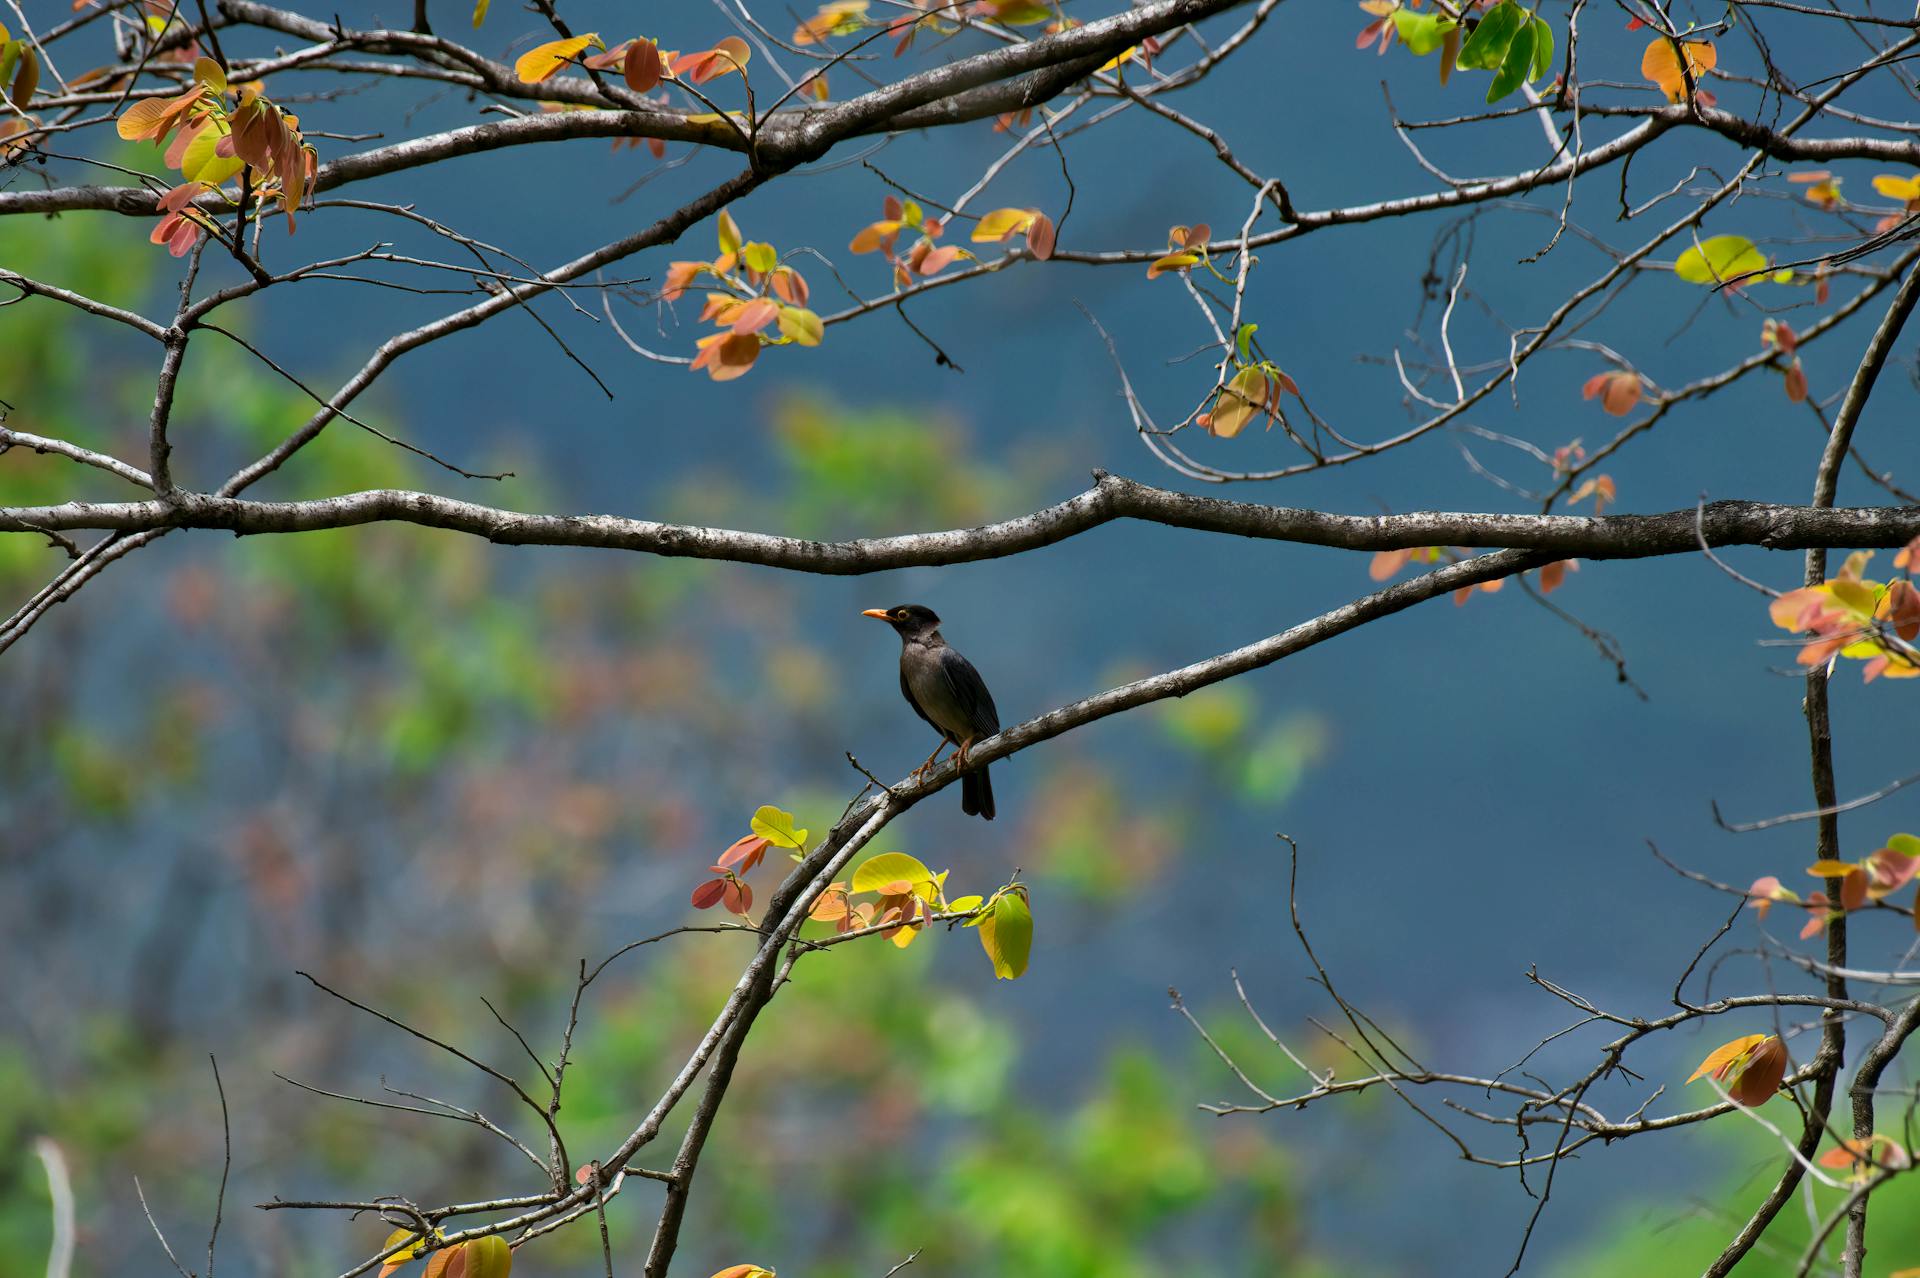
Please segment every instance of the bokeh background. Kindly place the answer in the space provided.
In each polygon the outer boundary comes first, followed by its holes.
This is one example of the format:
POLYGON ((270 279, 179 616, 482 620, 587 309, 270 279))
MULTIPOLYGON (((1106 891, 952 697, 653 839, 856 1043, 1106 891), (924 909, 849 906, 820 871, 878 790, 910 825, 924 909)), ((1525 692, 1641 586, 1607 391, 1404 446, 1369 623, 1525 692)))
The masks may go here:
MULTIPOLYGON (((847 580, 556 549, 507 549, 406 527, 238 541, 216 534, 171 535, 93 584, 8 655, 0 678, 0 1273, 39 1273, 49 1212, 33 1137, 56 1139, 71 1160, 83 1228, 78 1273, 156 1273, 164 1262, 132 1191, 138 1175, 158 1221, 196 1255, 220 1171, 220 1115, 207 1056, 218 1058, 233 1142, 221 1273, 338 1273, 384 1234, 378 1222, 254 1210, 251 1204, 402 1192, 422 1202, 535 1189, 527 1167, 484 1132, 336 1103, 286 1085, 376 1094, 383 1082, 512 1117, 507 1096, 456 1064, 317 994, 300 970, 518 1069, 519 1050, 484 1009, 483 996, 551 1053, 579 960, 692 918, 686 897, 759 803, 830 825, 859 783, 845 752, 885 775, 922 756, 924 731, 898 701, 894 640, 857 611, 921 601, 995 690, 1005 720, 1286 628, 1369 589, 1364 556, 1116 525, 1016 559, 847 580)), ((1018 868, 1039 922, 1031 973, 996 984, 972 937, 846 948, 804 962, 756 1034, 708 1152, 678 1267, 691 1275, 744 1259, 807 1275, 880 1274, 917 1247, 916 1273, 1129 1275, 1503 1272, 1535 1201, 1509 1175, 1460 1164, 1452 1148, 1388 1095, 1298 1112, 1210 1118, 1197 1104, 1249 1098, 1169 1007, 1170 985, 1265 1085, 1304 1084, 1233 999, 1236 969, 1264 1018, 1309 1060, 1355 1072, 1307 1018, 1332 1012, 1287 924, 1286 832, 1301 845, 1301 912, 1341 989, 1437 1068, 1487 1073, 1570 1019, 1524 977, 1531 968, 1610 1008, 1652 1014, 1730 903, 1676 879, 1646 848, 1744 883, 1764 872, 1793 880, 1811 838, 1800 826, 1736 838, 1711 823, 1807 805, 1799 684, 1757 599, 1695 560, 1583 566, 1555 600, 1617 637, 1643 701, 1591 644, 1517 591, 1439 602, 1203 694, 1072 733, 995 769, 1001 816, 991 827, 938 800, 914 810, 883 842, 990 891, 1018 868)), ((1154 411, 1176 420, 1205 387, 1204 331, 1174 282, 1132 268, 1028 267, 928 295, 908 311, 965 371, 937 367, 928 346, 884 312, 725 384, 635 357, 602 322, 539 304, 605 382, 610 401, 523 315, 408 356, 359 404, 368 420, 505 482, 460 480, 341 422, 260 494, 419 486, 527 510, 597 510, 837 538, 1011 517, 1079 490, 1093 467, 1177 485, 1128 426, 1111 362, 1077 308, 1112 330, 1130 376, 1154 411)), ((1508 327, 1536 321, 1608 259, 1570 235, 1526 266, 1551 233, 1562 189, 1471 217, 1345 227, 1263 253, 1249 292, 1268 349, 1344 432, 1372 438, 1414 419, 1385 358, 1435 335, 1438 281, 1460 254, 1472 264, 1453 337, 1464 361, 1504 356, 1508 327)), ((1392 136, 1381 82, 1403 115, 1470 109, 1478 92, 1396 51, 1354 52, 1353 5, 1283 5, 1245 56, 1181 99, 1257 170, 1282 176, 1303 208, 1429 189, 1392 136)), ((1738 1122, 1595 1150, 1563 1168, 1528 1255, 1533 1273, 1696 1272, 1760 1191, 1778 1148, 1738 1122)), ((366 184, 463 231, 554 263, 649 219, 732 169, 712 155, 664 171, 595 141, 476 157, 366 184)), ((739 937, 687 936, 624 959, 592 991, 564 1115, 575 1150, 602 1149, 631 1127, 711 1016, 747 949, 739 937)), ((1675 414, 1610 465, 1626 510, 1685 507, 1709 496, 1802 500, 1822 441, 1775 376, 1675 414)), ((1250 196, 1189 136, 1133 113, 1064 142, 1073 210, 1061 242, 1083 248, 1156 245, 1175 221, 1238 225, 1250 196)), ((0 311, 0 392, 12 422, 137 456, 151 394, 152 352, 35 301, 0 311)), ((1763 306, 1811 320, 1810 290, 1715 299, 1650 271, 1584 330, 1666 385, 1725 366, 1757 348, 1763 306)), ((1517 454, 1449 433, 1363 464, 1233 496, 1360 511, 1529 508, 1473 471, 1460 446, 1524 486, 1545 475, 1517 454)), ((194 343, 174 433, 182 483, 212 484, 308 411, 302 394, 212 335, 194 343)), ((316 388, 333 386, 386 334, 458 300, 331 283, 275 292, 231 322, 316 388)), ((0 225, 0 263, 127 305, 168 306, 176 269, 138 221, 75 215, 0 225)), ((886 287, 884 266, 842 248, 889 189, 853 161, 866 146, 773 184, 732 210, 751 237, 822 252, 863 295, 886 287)), ((1605 440, 1617 421, 1578 397, 1595 356, 1543 356, 1472 421, 1550 448, 1605 440)), ((1835 685, 1843 791, 1871 789, 1911 768, 1910 688, 1835 685)), ((307 128, 399 134, 475 120, 476 103, 378 82, 299 106, 307 128)), ((889 178, 951 200, 1007 143, 987 125, 898 138, 863 157, 889 178)), ((1706 1099, 1691 1066, 1722 1040, 1766 1024, 1713 1025, 1652 1042, 1604 1102, 1624 1111, 1664 1084, 1656 1112, 1706 1099)), ((1774 178, 1709 220, 1782 256, 1852 233, 1774 178)), ((1450 172, 1492 173, 1546 158, 1536 120, 1423 137, 1450 172)), ((280 261, 391 240, 446 255, 386 218, 337 208, 269 237, 280 261)), ((1911 341, 1866 417, 1860 443, 1878 468, 1910 474, 1911 341)), ((52 458, 0 458, 0 501, 118 495, 104 478, 52 458)), ((1803 78, 1832 73, 1860 55, 1821 25, 1767 13, 1767 35, 1803 78)), ((1060 158, 1038 150, 1010 167, 982 206, 1066 207, 1060 158)), ((1741 157, 1685 137, 1641 159, 1635 200, 1741 157)), ((1590 74, 1636 82, 1641 36, 1590 10, 1581 48, 1590 74)), ((717 11, 689 5, 642 19, 665 46, 698 47, 727 32, 717 11)), ((638 1184, 609 1212, 622 1273, 638 1267, 654 1200, 638 1184)), ((1816 398, 1837 393, 1871 318, 1805 355, 1816 398)), ((58 565, 35 543, 0 540, 0 583, 20 598, 58 565)), ((589 1228, 521 1258, 527 1273, 598 1273, 589 1228)), ((1616 174, 1582 179, 1574 217, 1618 246, 1616 174)), ((1875 1261, 1920 1264, 1920 1229, 1888 1190, 1875 1261)), ((1915 826, 1904 794, 1847 822, 1846 853, 1915 826)), ((650 347, 691 352, 693 329, 619 302, 623 324, 650 347)), ((1200 441, 1207 459, 1257 468, 1290 460, 1284 440, 1200 441)), ((1585 1068, 1593 1033, 1555 1042, 1530 1067, 1552 1078, 1585 1068)), ((495 55, 539 30, 508 6, 475 38, 495 55)), ((569 4, 575 29, 627 35, 625 6, 569 4)), ((710 253, 711 224, 622 274, 710 253)), ((1897 959, 1899 920, 1868 919, 1862 954, 1897 959)), ((1745 571, 1786 586, 1798 556, 1734 555, 1745 571)), ((347 22, 405 24, 399 6, 340 5, 347 22)), ((1756 73, 1752 48, 1723 37, 1721 67, 1756 73)), ((96 154, 154 172, 158 158, 117 142, 96 154)), ((1899 85, 1855 104, 1904 119, 1899 85)), ((1764 978, 1731 965, 1715 990, 1764 978)), ((1848 475, 1842 500, 1883 499, 1848 475)))

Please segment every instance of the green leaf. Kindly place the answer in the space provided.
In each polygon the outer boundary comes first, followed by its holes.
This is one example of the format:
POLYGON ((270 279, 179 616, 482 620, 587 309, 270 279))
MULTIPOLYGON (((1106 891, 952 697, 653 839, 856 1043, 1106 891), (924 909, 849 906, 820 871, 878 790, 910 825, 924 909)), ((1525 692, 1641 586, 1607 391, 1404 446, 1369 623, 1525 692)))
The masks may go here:
POLYGON ((795 829, 793 815, 772 805, 764 805, 757 809, 750 820, 750 828, 753 833, 769 840, 775 846, 791 849, 804 849, 809 833, 806 829, 795 829))
POLYGON ((924 225, 924 212, 917 202, 909 200, 905 202, 902 208, 902 220, 906 226, 917 229, 924 225))
POLYGON ((910 883, 917 894, 924 895, 934 888, 934 875, 922 862, 908 854, 897 852, 885 852, 871 857, 856 870, 851 881, 851 891, 856 893, 881 890, 897 882, 910 883))
POLYGON ((1886 847, 1902 855, 1911 857, 1920 855, 1920 838, 1908 833, 1897 833, 1889 838, 1886 843, 1886 847))
POLYGON ((1684 281, 1701 284, 1715 284, 1766 269, 1770 263, 1750 239, 1742 236, 1724 235, 1709 238, 1681 253, 1675 263, 1674 274, 1684 281))
POLYGON ((1048 21, 1055 16, 1051 8, 1045 3, 1017 1, 999 4, 989 16, 1006 25, 1028 25, 1048 21))
POLYGON ((1512 40, 1525 21, 1526 13, 1510 0, 1504 0, 1480 20, 1461 49, 1457 59, 1460 68, 1493 70, 1503 66, 1512 40))
POLYGON ((488 11, 490 0, 476 0, 472 16, 472 26, 476 29, 480 28, 484 22, 488 11))
POLYGON ((1023 887, 1006 891, 997 899, 991 912, 983 918, 978 928, 983 947, 994 967, 996 978, 1015 980, 1027 970, 1033 933, 1033 920, 1023 887))
POLYGON ((1520 28, 1511 39, 1505 56, 1488 89, 1486 100, 1490 105, 1515 92, 1526 78, 1532 63, 1535 44, 1535 24, 1527 23, 1520 28))
POLYGON ((948 911, 952 913, 964 913, 976 909, 981 903, 983 899, 980 895, 974 894, 955 898, 948 902, 948 911))
POLYGON ((1425 56, 1440 47, 1447 33, 1459 26, 1456 21, 1438 13, 1421 13, 1404 8, 1393 10, 1391 16, 1397 36, 1414 56, 1425 56))
POLYGON ((816 312, 802 307, 782 306, 777 318, 779 329, 784 336, 803 346, 819 346, 824 334, 823 322, 816 312))
POLYGON ((764 242, 750 242, 741 249, 741 259, 747 267, 762 275, 771 273, 778 263, 778 255, 773 246, 764 242))
POLYGON ((213 186, 218 186, 237 174, 245 165, 238 156, 222 157, 216 155, 215 149, 220 139, 227 135, 228 128, 222 123, 215 119, 196 134, 183 153, 180 167, 183 177, 191 181, 201 181, 213 186))
POLYGON ((1555 38, 1551 28, 1545 20, 1535 17, 1530 25, 1534 31, 1535 44, 1533 50, 1531 71, 1527 78, 1530 83, 1552 72, 1555 43, 1555 38))
POLYGON ((1256 323, 1249 322, 1242 324, 1236 334, 1236 347, 1241 363, 1250 362, 1250 342, 1258 327, 1256 323))

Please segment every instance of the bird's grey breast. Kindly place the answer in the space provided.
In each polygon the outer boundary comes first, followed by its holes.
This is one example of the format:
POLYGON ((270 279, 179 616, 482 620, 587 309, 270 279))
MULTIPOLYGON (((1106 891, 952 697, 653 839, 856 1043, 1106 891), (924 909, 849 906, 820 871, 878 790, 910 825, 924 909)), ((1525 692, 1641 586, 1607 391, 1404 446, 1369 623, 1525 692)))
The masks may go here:
POLYGON ((902 647, 902 681, 917 709, 940 730, 957 740, 976 739, 998 730, 997 713, 981 679, 965 658, 948 646, 908 642, 902 647))

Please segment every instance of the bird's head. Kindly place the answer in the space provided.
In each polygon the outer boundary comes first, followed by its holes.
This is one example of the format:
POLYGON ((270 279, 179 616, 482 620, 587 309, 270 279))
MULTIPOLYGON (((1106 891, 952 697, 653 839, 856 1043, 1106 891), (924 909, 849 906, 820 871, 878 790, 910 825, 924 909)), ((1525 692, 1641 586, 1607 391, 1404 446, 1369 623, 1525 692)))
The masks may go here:
POLYGON ((940 624, 940 618, 930 609, 922 605, 912 604, 901 604, 890 608, 864 610, 862 615, 888 622, 902 638, 907 640, 922 638, 935 632, 940 624))

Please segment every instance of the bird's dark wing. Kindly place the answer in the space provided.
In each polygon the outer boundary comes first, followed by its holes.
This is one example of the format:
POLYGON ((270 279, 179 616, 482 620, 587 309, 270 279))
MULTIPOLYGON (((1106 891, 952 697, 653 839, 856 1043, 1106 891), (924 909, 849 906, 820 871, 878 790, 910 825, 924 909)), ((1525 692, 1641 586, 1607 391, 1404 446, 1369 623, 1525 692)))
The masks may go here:
POLYGON ((939 649, 940 668, 956 707, 961 710, 967 720, 967 733, 977 740, 998 732, 1000 724, 993 698, 977 671, 966 658, 950 647, 939 649))

